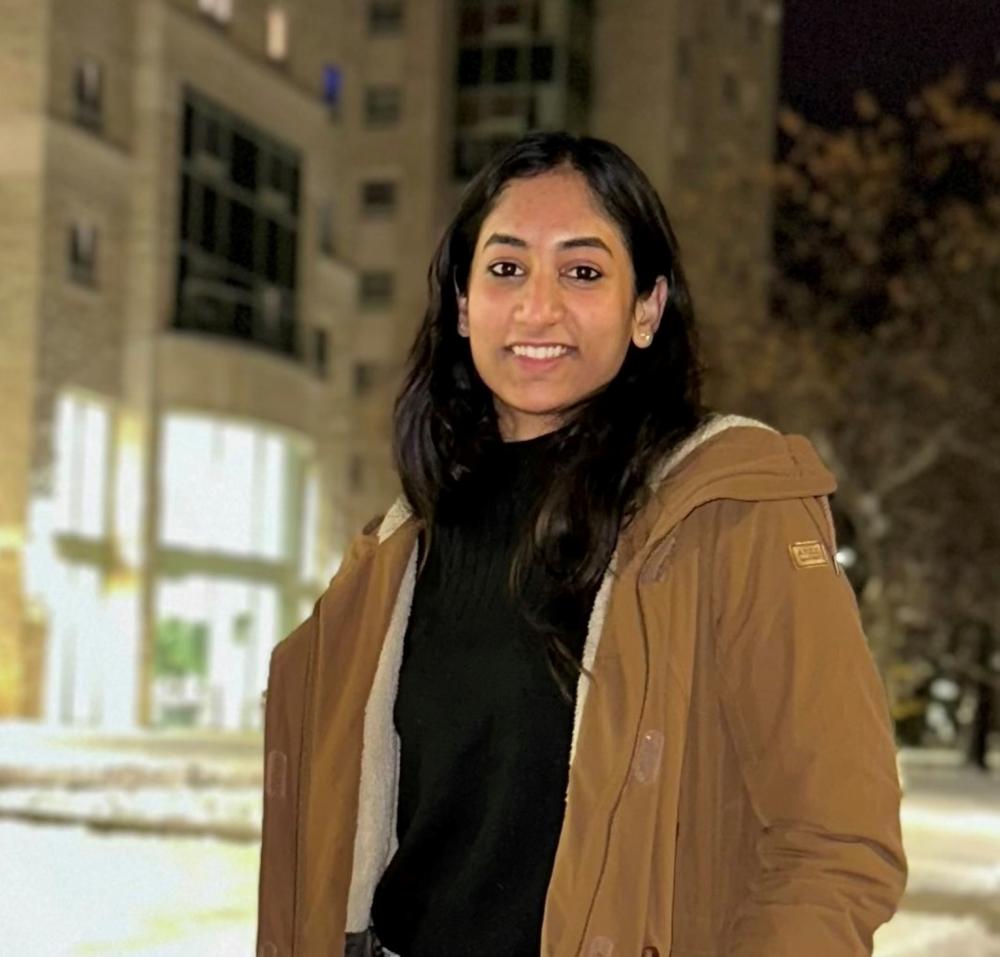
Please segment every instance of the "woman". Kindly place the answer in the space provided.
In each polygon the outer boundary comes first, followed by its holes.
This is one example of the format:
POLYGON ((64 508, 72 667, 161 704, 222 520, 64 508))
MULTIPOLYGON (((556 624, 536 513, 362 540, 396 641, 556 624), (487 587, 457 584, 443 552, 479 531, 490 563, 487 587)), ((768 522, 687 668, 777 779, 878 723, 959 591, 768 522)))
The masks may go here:
POLYGON ((627 957, 844 957, 871 953, 873 931, 892 914, 906 883, 894 751, 885 697, 865 641, 851 588, 839 567, 827 500, 837 484, 808 441, 752 420, 703 410, 692 310, 673 232, 653 187, 632 161, 609 142, 554 133, 529 134, 492 160, 470 184, 430 266, 429 305, 395 409, 394 448, 405 494, 357 537, 314 612, 272 652, 265 721, 266 773, 257 952, 278 957, 354 954, 627 957))

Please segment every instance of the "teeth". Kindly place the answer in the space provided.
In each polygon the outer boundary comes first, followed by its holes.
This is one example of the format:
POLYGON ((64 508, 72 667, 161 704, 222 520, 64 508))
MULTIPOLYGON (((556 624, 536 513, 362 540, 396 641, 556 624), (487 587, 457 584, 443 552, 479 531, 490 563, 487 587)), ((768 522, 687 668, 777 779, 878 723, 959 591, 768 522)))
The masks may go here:
POLYGON ((543 359, 552 358, 564 354, 569 351, 567 347, 562 346, 544 347, 535 347, 531 346, 516 345, 511 348, 516 355, 539 359, 543 359))

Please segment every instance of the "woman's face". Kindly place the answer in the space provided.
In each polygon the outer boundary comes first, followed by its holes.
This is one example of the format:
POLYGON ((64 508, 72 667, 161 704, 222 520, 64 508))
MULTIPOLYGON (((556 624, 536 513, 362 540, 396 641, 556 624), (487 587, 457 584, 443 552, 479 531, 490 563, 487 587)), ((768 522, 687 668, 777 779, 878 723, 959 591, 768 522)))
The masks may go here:
POLYGON ((668 292, 665 278, 659 277, 649 297, 635 301, 632 260, 615 223, 599 207, 581 173, 564 169, 509 181, 479 231, 465 296, 459 296, 459 332, 469 337, 472 356, 478 374, 493 394, 503 440, 524 440, 559 428, 564 408, 603 387, 618 373, 631 342, 638 348, 648 347, 655 333, 668 292))

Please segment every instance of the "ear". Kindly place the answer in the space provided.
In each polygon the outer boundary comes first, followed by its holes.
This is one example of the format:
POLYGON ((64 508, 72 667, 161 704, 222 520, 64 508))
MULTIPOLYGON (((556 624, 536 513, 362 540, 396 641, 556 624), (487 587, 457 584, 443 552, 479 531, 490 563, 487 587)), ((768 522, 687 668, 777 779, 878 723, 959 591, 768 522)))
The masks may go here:
POLYGON ((645 348, 650 344, 652 337, 658 329, 669 294, 666 277, 658 276, 651 291, 646 297, 637 299, 633 317, 633 340, 638 348, 645 348))
POLYGON ((459 334, 467 338, 469 334, 468 305, 468 297, 465 295, 457 294, 458 328, 459 334))

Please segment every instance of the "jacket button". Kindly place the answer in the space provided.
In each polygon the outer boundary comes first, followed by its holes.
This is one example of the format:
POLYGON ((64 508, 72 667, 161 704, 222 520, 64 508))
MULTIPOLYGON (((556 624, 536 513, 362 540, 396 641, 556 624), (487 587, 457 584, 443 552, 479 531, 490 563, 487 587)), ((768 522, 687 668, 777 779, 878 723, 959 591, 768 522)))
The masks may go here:
POLYGON ((267 755, 265 770, 265 795, 274 798, 285 798, 287 794, 288 772, 288 758, 286 752, 279 750, 270 750, 267 755))
POLYGON ((589 948, 587 952, 587 957, 612 957, 614 950, 614 941, 605 936, 597 936, 591 939, 589 948))
POLYGON ((632 770, 634 779, 640 784, 649 784, 656 780, 659 773, 664 744, 664 736, 662 731, 655 729, 644 732, 636 753, 632 770))

